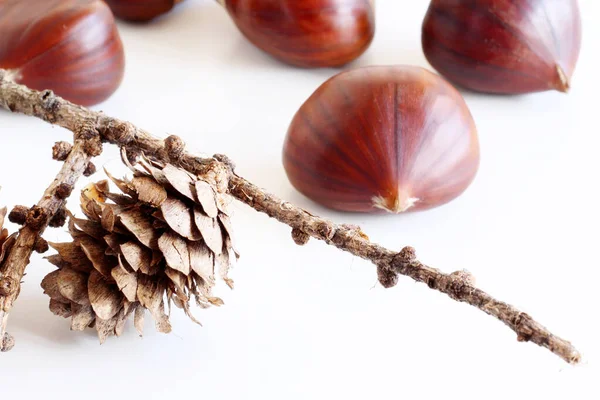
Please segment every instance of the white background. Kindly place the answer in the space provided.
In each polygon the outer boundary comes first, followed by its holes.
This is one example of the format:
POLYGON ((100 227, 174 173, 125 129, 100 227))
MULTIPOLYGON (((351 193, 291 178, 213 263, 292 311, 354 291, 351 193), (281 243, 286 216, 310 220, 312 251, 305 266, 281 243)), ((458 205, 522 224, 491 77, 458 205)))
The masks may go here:
MULTIPOLYGON (((372 265, 315 241, 302 248, 291 242, 290 229, 237 203, 234 218, 242 258, 233 273, 237 289, 218 291, 227 304, 222 308, 195 312, 205 327, 194 326, 178 309, 172 316, 173 335, 157 334, 149 321, 143 339, 129 326, 125 335, 100 346, 92 329, 83 334, 69 331, 69 322, 50 313, 39 283, 52 266, 35 254, 8 326, 18 343, 12 352, 0 355, 0 398, 38 396, 48 399, 165 398, 248 399, 358 399, 439 398, 486 399, 530 398, 599 399, 599 208, 598 184, 600 135, 598 120, 600 5, 597 0, 581 0, 584 28, 583 50, 570 94, 547 93, 515 97, 496 97, 464 93, 481 133, 482 164, 476 181, 462 197, 444 207, 419 214, 374 216, 339 214, 317 206, 293 190, 281 166, 281 149, 288 123, 301 103, 335 70, 299 70, 274 62, 243 39, 222 9, 211 1, 189 0, 170 15, 146 26, 119 24, 128 57, 126 77, 118 93, 97 109, 132 122, 162 136, 176 132, 193 148, 208 154, 226 153, 237 163, 240 174, 282 197, 337 222, 360 224, 373 240, 395 249, 412 244, 424 262, 446 271, 466 268, 476 276, 481 289, 520 307, 560 335, 573 341, 586 357, 582 366, 570 367, 550 353, 531 344, 517 343, 514 333, 493 318, 403 277, 395 289, 385 290, 378 286, 372 265)), ((55 140, 70 140, 70 133, 31 118, 0 112, 1 205, 34 204, 60 167, 50 159, 50 149, 55 140)), ((352 66, 379 64, 413 64, 428 67, 420 46, 420 26, 427 2, 380 0, 377 9, 377 33, 371 49, 352 66)), ((97 165, 117 165, 117 151, 108 147, 97 165)), ((63 229, 47 231, 49 240, 67 240, 63 229)), ((77 200, 73 197, 69 208, 77 210, 77 200)))

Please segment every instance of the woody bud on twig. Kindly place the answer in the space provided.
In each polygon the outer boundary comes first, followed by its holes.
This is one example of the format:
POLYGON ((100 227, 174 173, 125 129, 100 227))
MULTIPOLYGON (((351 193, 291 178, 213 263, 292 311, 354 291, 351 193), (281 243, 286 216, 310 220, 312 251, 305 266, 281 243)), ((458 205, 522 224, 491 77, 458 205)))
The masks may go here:
POLYGON ((9 221, 16 224, 20 225, 24 225, 27 219, 27 217, 29 213, 29 208, 25 206, 20 205, 16 205, 10 212, 8 216, 9 221))
POLYGON ((54 160, 61 161, 65 161, 71 151, 72 147, 73 146, 69 143, 64 141, 60 141, 55 143, 52 149, 52 157, 54 160))

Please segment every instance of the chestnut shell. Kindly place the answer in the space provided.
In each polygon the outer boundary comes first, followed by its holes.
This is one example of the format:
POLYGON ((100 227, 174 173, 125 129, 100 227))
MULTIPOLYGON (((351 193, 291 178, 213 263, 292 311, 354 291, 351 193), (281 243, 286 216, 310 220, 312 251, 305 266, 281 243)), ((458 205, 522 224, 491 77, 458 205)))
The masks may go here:
POLYGON ((479 147, 475 124, 460 93, 439 76, 418 67, 394 66, 361 68, 338 74, 324 83, 301 107, 294 117, 288 131, 283 150, 283 164, 292 185, 309 198, 329 208, 354 212, 374 212, 383 210, 395 213, 428 209, 446 203, 461 194, 474 179, 479 165, 479 147))
POLYGON ((578 59, 581 43, 581 20, 577 0, 432 0, 423 23, 422 32, 422 43, 424 52, 431 65, 446 78, 466 88, 476 91, 503 94, 517 94, 552 90, 567 91, 578 59))
POLYGON ((136 22, 146 22, 170 11, 180 0, 104 0, 109 6, 116 17, 125 20, 136 22))
POLYGON ((375 28, 374 4, 372 0, 221 0, 235 23, 244 36, 259 48, 277 59, 292 65, 309 68, 322 67, 336 67, 349 63, 365 52, 373 39, 375 28))
POLYGON ((0 67, 9 70, 13 80, 38 90, 50 89, 60 96, 75 103, 87 106, 96 104, 108 98, 120 85, 124 72, 125 59, 122 44, 111 11, 102 0, 5 0, 0 2, 0 67))

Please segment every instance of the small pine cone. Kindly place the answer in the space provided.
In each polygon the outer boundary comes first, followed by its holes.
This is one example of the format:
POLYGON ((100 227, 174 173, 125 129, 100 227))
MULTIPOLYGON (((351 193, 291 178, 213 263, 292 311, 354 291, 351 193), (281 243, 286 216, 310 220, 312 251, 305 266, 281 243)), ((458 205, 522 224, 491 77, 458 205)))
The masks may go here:
POLYGON ((165 297, 170 310, 172 302, 196 322, 189 309, 192 296, 200 307, 219 306, 224 302, 211 294, 217 275, 231 287, 233 283, 227 276, 231 263, 238 256, 233 247, 232 230, 226 207, 225 195, 216 191, 214 185, 170 164, 161 165, 142 158, 135 167, 129 166, 134 172, 132 179, 120 180, 106 173, 122 193, 110 193, 107 180, 87 186, 81 193, 81 208, 87 219, 70 217, 69 228, 73 241, 68 243, 49 243, 59 253, 47 259, 59 269, 47 275, 42 282, 42 288, 50 297, 50 308, 53 313, 71 319, 71 330, 83 330, 87 327, 96 327, 101 344, 110 335, 121 335, 128 315, 133 314, 134 325, 141 336, 143 329, 143 320, 146 308, 153 317, 158 331, 166 333, 172 331, 169 318, 165 311, 165 297))
MULTIPOLYGON (((14 244, 16 240, 17 232, 10 235, 7 229, 2 227, 4 223, 7 213, 7 208, 5 207, 0 210, 0 267, 2 266, 4 259, 11 249, 14 244)), ((2 278, 2 274, 0 272, 0 279, 2 278)))

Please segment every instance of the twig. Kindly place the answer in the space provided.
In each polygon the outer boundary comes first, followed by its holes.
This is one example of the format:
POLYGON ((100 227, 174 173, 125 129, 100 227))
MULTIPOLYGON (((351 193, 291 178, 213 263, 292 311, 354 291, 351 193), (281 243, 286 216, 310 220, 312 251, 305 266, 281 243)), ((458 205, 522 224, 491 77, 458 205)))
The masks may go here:
MULTIPOLYGON (((93 155, 97 155, 99 149, 92 144, 94 134, 87 136, 91 131, 86 132, 85 127, 90 126, 83 123, 79 128, 85 128, 76 130, 74 145, 55 179, 46 190, 40 201, 26 213, 24 226, 20 229, 15 243, 8 254, 0 270, 0 279, 11 284, 5 285, 11 289, 4 292, 0 299, 0 351, 9 351, 14 344, 14 340, 6 331, 8 317, 13 304, 20 292, 20 284, 32 253, 40 241, 40 236, 53 218, 64 206, 65 202, 77 180, 85 171, 93 155)), ((101 146, 99 140, 96 145, 101 146)))
POLYGON ((531 317, 512 306, 497 300, 475 286, 471 275, 463 271, 446 274, 423 264, 416 259, 414 249, 407 247, 398 253, 375 244, 357 227, 336 224, 311 214, 304 210, 280 199, 235 174, 233 164, 224 156, 216 156, 211 159, 198 157, 185 151, 182 140, 175 136, 161 140, 127 122, 121 121, 70 103, 48 91, 40 92, 34 91, 5 79, 0 69, 0 105, 12 111, 34 116, 74 131, 85 121, 94 121, 94 127, 103 140, 117 145, 134 154, 142 152, 151 158, 175 164, 193 173, 202 174, 227 167, 229 171, 229 192, 233 197, 258 211, 292 227, 292 237, 297 244, 305 244, 310 237, 321 240, 342 250, 370 261, 376 265, 379 279, 384 287, 395 286, 399 275, 405 275, 451 297, 455 300, 467 303, 500 320, 517 333, 518 341, 530 341, 548 349, 569 363, 575 364, 580 361, 580 354, 569 342, 554 335, 531 317))
POLYGON ((406 247, 399 253, 373 243, 356 227, 341 226, 324 219, 314 216, 302 209, 278 198, 268 193, 242 178, 234 175, 229 182, 230 193, 239 200, 281 222, 347 252, 372 262, 378 267, 378 274, 381 284, 386 287, 393 287, 396 283, 398 274, 407 276, 458 301, 467 303, 500 320, 515 332, 519 341, 530 341, 549 350, 570 363, 577 364, 581 358, 579 353, 570 342, 556 336, 527 314, 508 304, 497 300, 482 290, 475 287, 474 277, 464 270, 447 274, 423 264, 417 260, 414 249, 406 247))

